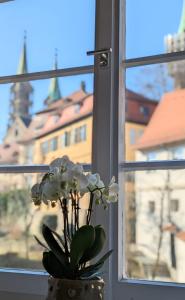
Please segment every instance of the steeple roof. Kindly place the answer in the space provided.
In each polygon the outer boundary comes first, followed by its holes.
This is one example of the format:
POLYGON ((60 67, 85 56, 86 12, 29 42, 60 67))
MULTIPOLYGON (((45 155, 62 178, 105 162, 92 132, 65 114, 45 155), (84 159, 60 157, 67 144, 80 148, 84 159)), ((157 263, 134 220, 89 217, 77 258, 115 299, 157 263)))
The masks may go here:
MULTIPOLYGON (((62 98, 61 94, 59 84, 58 78, 56 77, 54 78, 52 78, 50 84, 49 89, 49 93, 47 98, 45 102, 47 105, 52 103, 62 98)), ((57 58, 57 54, 56 52, 55 57, 54 68, 52 69, 57 70, 58 68, 57 58)))
POLYGON ((183 5, 181 19, 179 26, 178 33, 180 34, 184 32, 185 32, 185 0, 183 1, 183 5))
POLYGON ((26 32, 24 36, 24 41, 22 50, 19 63, 18 67, 17 74, 23 74, 27 73, 28 69, 27 68, 27 56, 26 41, 26 32))

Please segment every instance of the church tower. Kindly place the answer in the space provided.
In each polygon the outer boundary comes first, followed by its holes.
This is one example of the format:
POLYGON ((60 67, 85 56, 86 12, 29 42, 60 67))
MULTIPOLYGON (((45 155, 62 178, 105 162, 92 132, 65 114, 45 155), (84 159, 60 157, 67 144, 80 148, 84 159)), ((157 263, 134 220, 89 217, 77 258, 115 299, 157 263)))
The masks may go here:
MULTIPOLYGON (((13 84, 11 87, 11 101, 10 112, 9 127, 11 126, 17 117, 18 117, 22 118, 25 122, 29 122, 30 119, 31 121, 30 108, 32 105, 31 96, 33 92, 33 88, 29 82, 20 82, 13 84)), ((24 42, 22 51, 19 63, 17 74, 25 74, 28 72, 27 61, 27 60, 26 37, 25 35, 24 40, 24 42)))
MULTIPOLYGON (((52 78, 50 83, 48 97, 45 99, 44 104, 48 106, 53 103, 62 98, 61 91, 60 92, 59 82, 57 77, 53 78, 52 78)), ((56 51, 55 55, 54 68, 52 69, 57 70, 58 68, 58 56, 56 51)))
MULTIPOLYGON (((185 0, 184 0, 183 5, 181 18, 179 26, 178 31, 177 33, 173 35, 169 34, 169 35, 165 37, 165 43, 166 51, 167 53, 171 53, 181 51, 185 51, 185 0)), ((175 87, 176 89, 180 89, 185 88, 185 60, 181 60, 181 61, 172 62, 168 64, 169 75, 174 78, 175 87)))

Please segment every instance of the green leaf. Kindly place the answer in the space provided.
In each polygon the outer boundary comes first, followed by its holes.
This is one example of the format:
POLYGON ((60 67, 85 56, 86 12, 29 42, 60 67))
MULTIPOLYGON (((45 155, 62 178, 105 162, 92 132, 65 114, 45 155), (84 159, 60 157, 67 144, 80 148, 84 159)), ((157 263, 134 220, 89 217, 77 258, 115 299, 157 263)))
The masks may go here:
POLYGON ((43 252, 43 257, 42 261, 43 265, 47 272, 55 278, 67 278, 68 275, 63 268, 62 264, 60 262, 53 253, 54 252, 48 251, 50 252, 43 252))
POLYGON ((65 244, 61 236, 55 231, 51 229, 52 232, 56 237, 61 244, 63 248, 64 250, 65 248, 65 244))
POLYGON ((99 225, 95 227, 95 239, 93 245, 92 244, 91 248, 87 249, 80 261, 80 263, 83 263, 88 261, 96 257, 101 251, 104 245, 106 239, 106 235, 104 230, 102 226, 101 228, 101 225, 99 225))
POLYGON ((38 237, 34 235, 34 237, 39 244, 44 248, 49 251, 49 248, 42 242, 37 238, 38 237))
POLYGON ((60 261, 63 266, 67 268, 69 263, 68 261, 68 257, 67 256, 59 245, 55 239, 51 230, 47 225, 43 224, 42 228, 42 232, 43 236, 47 243, 50 249, 55 255, 59 261, 60 261))
POLYGON ((89 277, 93 275, 98 272, 100 268, 101 269, 104 264, 104 263, 108 257, 112 254, 113 250, 111 250, 107 252, 98 262, 93 265, 87 267, 79 271, 78 274, 79 277, 89 277))
POLYGON ((95 238, 95 230, 93 226, 89 225, 85 225, 79 228, 79 229, 74 235, 72 239, 71 245, 70 262, 71 267, 74 271, 76 269, 80 261, 86 250, 92 246, 94 242, 95 238))

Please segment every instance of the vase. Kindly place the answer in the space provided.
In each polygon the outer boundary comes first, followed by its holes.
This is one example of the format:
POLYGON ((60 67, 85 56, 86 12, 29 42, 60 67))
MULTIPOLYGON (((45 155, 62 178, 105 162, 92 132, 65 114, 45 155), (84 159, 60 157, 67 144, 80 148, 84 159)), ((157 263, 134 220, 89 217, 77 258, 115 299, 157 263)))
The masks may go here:
POLYGON ((48 282, 48 294, 46 300, 73 300, 71 299, 80 300, 103 300, 104 298, 104 282, 101 278, 101 280, 76 280, 62 279, 58 279, 51 277, 49 277, 48 282))

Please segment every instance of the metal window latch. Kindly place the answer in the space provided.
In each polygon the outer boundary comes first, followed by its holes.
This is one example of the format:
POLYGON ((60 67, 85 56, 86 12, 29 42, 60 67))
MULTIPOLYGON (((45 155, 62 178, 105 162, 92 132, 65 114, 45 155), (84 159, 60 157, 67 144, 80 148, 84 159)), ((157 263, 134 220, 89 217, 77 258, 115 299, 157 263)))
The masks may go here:
POLYGON ((92 51, 88 51, 87 54, 89 56, 91 55, 98 56, 99 62, 99 66, 102 67, 107 67, 109 65, 110 57, 110 53, 112 52, 112 48, 108 48, 110 49, 103 49, 92 51))

